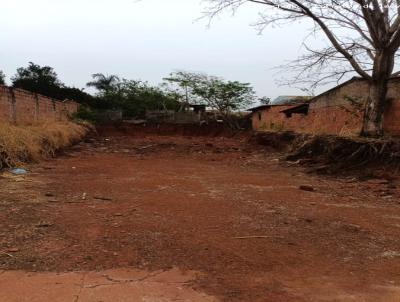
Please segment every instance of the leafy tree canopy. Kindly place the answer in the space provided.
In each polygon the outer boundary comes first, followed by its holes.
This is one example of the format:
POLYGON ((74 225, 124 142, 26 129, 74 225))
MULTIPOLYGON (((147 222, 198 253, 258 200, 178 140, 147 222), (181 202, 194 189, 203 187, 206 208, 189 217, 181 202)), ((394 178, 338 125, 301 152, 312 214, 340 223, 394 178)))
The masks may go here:
POLYGON ((213 109, 217 110, 221 113, 226 115, 233 111, 243 109, 245 108, 253 102, 255 98, 255 92, 249 83, 243 83, 236 81, 227 81, 221 78, 205 74, 181 71, 173 73, 166 79, 169 82, 176 83, 179 87, 183 88, 190 102, 195 103, 202 103, 213 109))
POLYGON ((41 67, 41 66, 34 63, 30 61, 28 67, 24 67, 18 68, 15 76, 11 78, 13 87, 25 89, 34 92, 42 94, 53 97, 56 97, 60 88, 63 84, 59 79, 54 69, 48 66, 41 67))
POLYGON ((97 74, 94 82, 88 83, 89 86, 94 87, 98 90, 96 103, 93 107, 97 109, 119 109, 123 111, 125 117, 132 118, 130 117, 140 118, 145 116, 146 110, 178 110, 180 104, 179 103, 175 94, 164 90, 160 87, 155 87, 150 85, 146 82, 135 80, 120 79, 116 76, 104 76, 101 74, 97 74))
POLYGON ((17 74, 11 79, 13 88, 19 88, 60 100, 71 99, 81 103, 89 104, 93 102, 93 98, 92 96, 77 88, 67 86, 60 81, 57 74, 52 67, 46 66, 41 66, 30 62, 28 67, 22 67, 17 69, 17 74))
POLYGON ((92 81, 87 83, 87 87, 92 87, 96 89, 100 92, 107 92, 111 90, 116 87, 116 86, 120 81, 119 77, 115 75, 105 75, 101 73, 97 73, 92 75, 93 80, 92 81))
POLYGON ((194 73, 181 71, 170 74, 169 78, 164 78, 167 82, 175 84, 178 88, 177 92, 181 99, 185 99, 186 103, 199 104, 204 104, 208 107, 217 111, 230 128, 239 128, 238 120, 234 112, 247 107, 255 101, 255 92, 249 83, 243 83, 236 81, 227 81, 221 78, 200 73, 194 73))
POLYGON ((170 73, 168 77, 164 78, 165 84, 166 89, 173 93, 175 93, 182 102, 194 104, 200 104, 205 102, 198 95, 194 93, 194 88, 196 83, 200 83, 203 79, 203 75, 198 73, 189 72, 183 71, 175 71, 177 72, 170 73))

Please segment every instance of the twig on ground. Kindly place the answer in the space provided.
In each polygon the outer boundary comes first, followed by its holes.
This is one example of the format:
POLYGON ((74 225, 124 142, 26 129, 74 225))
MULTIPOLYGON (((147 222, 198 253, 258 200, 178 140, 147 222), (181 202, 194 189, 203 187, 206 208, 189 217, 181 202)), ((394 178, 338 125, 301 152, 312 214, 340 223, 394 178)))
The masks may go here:
POLYGON ((0 253, 8 256, 12 258, 14 258, 14 256, 8 253, 4 252, 1 252, 0 250, 0 253))
POLYGON ((95 196, 92 198, 99 200, 108 201, 112 201, 112 198, 103 197, 99 196, 95 196))

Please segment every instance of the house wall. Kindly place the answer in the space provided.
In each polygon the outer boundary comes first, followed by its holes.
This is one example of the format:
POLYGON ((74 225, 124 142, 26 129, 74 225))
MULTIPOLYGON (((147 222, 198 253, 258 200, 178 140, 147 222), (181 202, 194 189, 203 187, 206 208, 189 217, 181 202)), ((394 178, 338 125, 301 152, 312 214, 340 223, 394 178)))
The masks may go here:
POLYGON ((394 99, 396 100, 392 100, 386 109, 383 126, 386 132, 394 136, 400 136, 400 99, 394 99))
POLYGON ((278 106, 272 106, 252 113, 252 125, 253 129, 258 130, 291 130, 306 131, 308 126, 307 123, 308 121, 305 115, 296 114, 292 115, 292 118, 286 118, 285 114, 281 113, 281 111, 290 108, 294 106, 285 106, 282 105, 278 106))
POLYGON ((4 86, 0 86, 0 121, 7 121, 19 123, 30 123, 41 120, 64 120, 68 119, 69 115, 76 112, 78 109, 79 104, 72 101, 67 101, 63 102, 56 100, 54 100, 44 96, 20 89, 14 89, 4 86))
MULTIPOLYGON (((369 88, 366 81, 356 80, 339 88, 315 98, 310 105, 308 115, 300 114, 292 114, 291 118, 286 117, 281 111, 294 106, 274 106, 261 110, 261 121, 258 112, 254 112, 252 116, 253 125, 253 129, 258 130, 288 130, 300 132, 319 134, 354 135, 358 135, 361 131, 364 105, 369 93, 369 88)), ((384 118, 384 129, 386 134, 396 136, 400 136, 400 79, 394 79, 389 84, 388 97, 390 101, 385 111, 384 118)))

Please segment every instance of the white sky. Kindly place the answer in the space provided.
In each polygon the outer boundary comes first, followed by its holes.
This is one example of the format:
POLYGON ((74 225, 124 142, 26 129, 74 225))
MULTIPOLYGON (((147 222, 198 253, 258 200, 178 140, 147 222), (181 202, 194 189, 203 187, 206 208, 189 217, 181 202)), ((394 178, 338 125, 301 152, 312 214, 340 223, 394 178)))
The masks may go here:
POLYGON ((29 61, 42 65, 48 65, 54 68, 63 82, 81 88, 90 80, 90 75, 99 72, 119 75, 126 78, 147 80, 153 84, 161 83, 163 77, 175 70, 199 71, 233 80, 248 82, 254 86, 259 96, 275 97, 279 95, 302 94, 299 89, 277 86, 276 81, 280 76, 274 68, 288 60, 295 59, 301 52, 301 44, 305 36, 306 24, 297 24, 279 28, 268 28, 261 36, 249 25, 257 19, 257 12, 261 6, 252 5, 242 8, 234 18, 229 14, 220 17, 207 28, 207 20, 195 21, 201 16, 202 8, 199 0, 34 0, 3 0, 0 13, 0 54, 2 61, 0 68, 7 74, 8 78, 14 74, 17 67, 26 66, 29 61))

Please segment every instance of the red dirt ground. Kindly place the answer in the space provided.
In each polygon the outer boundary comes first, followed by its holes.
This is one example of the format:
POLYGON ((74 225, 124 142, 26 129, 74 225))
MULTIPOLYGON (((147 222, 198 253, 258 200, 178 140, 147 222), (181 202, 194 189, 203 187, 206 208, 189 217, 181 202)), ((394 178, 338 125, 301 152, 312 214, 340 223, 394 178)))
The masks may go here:
POLYGON ((0 180, 0 270, 48 271, 55 272, 80 271, 99 271, 120 268, 129 268, 154 271, 176 268, 185 271, 196 271, 202 273, 190 286, 222 301, 297 301, 400 301, 400 185, 398 181, 373 180, 360 182, 354 177, 338 178, 306 174, 301 168, 285 166, 278 161, 279 154, 268 152, 260 147, 247 144, 245 138, 162 136, 153 135, 125 136, 110 132, 75 146, 57 158, 29 167, 30 172, 25 177, 14 177, 4 173, 0 180), (311 186, 315 191, 300 190, 301 185, 311 186))

